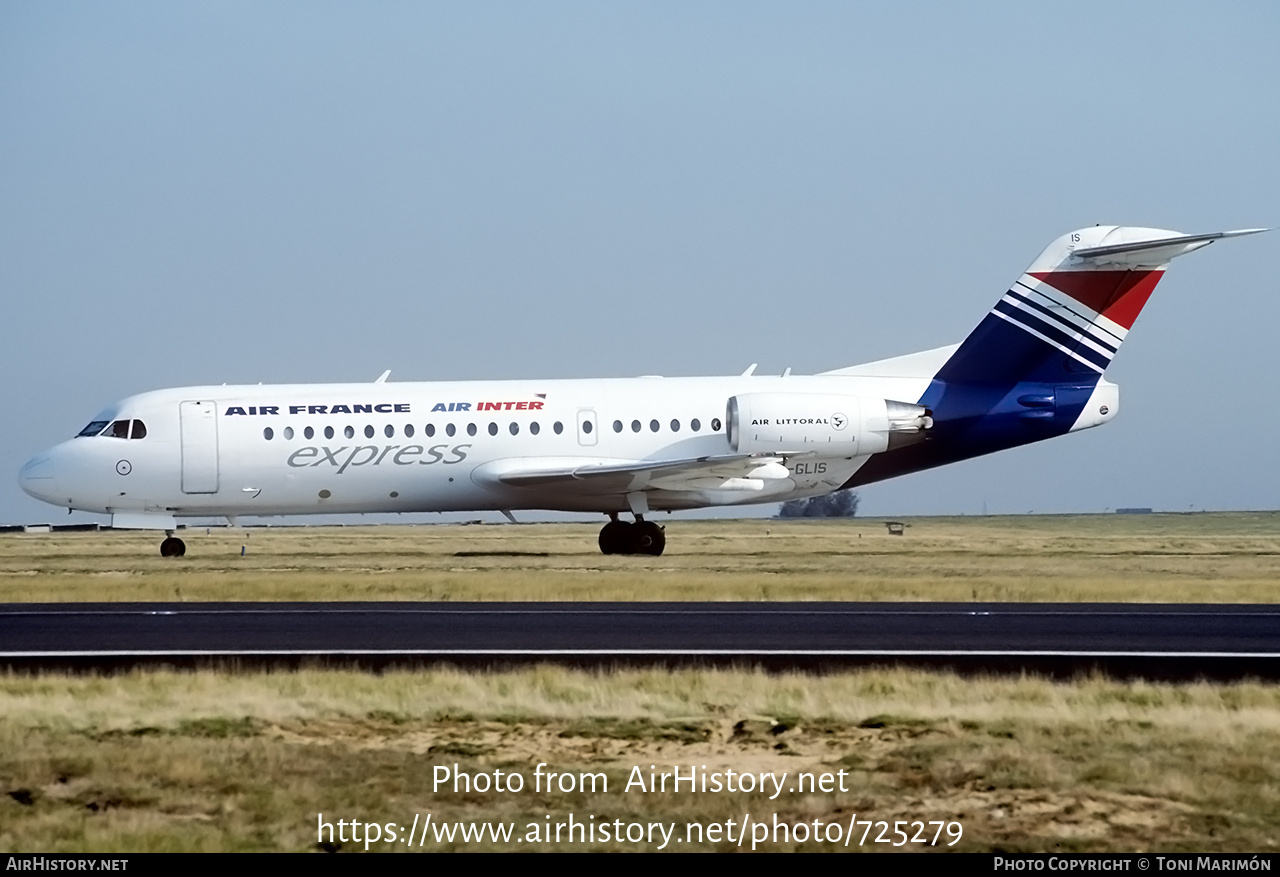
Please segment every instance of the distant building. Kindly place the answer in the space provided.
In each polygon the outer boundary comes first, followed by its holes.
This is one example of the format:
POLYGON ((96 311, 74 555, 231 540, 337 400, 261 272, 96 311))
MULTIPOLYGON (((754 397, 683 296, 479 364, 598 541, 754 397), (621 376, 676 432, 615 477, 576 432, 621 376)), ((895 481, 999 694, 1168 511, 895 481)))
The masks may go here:
POLYGON ((1135 507, 1131 508, 1117 508, 1115 511, 1116 514, 1149 514, 1153 513, 1153 509, 1149 507, 1135 507))

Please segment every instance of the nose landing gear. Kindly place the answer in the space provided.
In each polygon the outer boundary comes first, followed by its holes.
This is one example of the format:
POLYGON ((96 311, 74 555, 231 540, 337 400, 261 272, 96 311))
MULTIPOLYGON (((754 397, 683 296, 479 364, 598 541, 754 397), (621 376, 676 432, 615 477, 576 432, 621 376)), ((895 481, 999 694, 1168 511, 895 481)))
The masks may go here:
POLYGON ((662 555, 665 546, 665 533, 662 527, 637 515, 634 523, 619 520, 616 513, 610 513, 610 521, 604 525, 599 535, 599 547, 603 554, 644 554, 654 556, 662 555))
POLYGON ((161 557, 181 557, 185 555, 185 543, 180 539, 175 537, 171 531, 167 531, 167 538, 162 541, 160 548, 161 557))

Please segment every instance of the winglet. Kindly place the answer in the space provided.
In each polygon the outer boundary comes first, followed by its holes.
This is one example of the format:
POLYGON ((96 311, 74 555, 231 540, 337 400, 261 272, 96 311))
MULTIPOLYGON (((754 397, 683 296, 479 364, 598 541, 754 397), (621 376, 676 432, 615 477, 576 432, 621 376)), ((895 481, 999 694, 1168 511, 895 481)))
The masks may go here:
POLYGON ((377 384, 385 383, 391 372, 390 368, 384 371, 373 383, 377 384))
POLYGON ((742 374, 741 376, 752 376, 754 373, 759 363, 752 363, 742 374))

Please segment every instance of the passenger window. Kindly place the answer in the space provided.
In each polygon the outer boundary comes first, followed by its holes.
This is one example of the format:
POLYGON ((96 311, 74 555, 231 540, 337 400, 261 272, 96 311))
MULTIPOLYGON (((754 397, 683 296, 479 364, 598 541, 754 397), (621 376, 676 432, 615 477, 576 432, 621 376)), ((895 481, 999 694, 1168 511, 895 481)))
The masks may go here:
POLYGON ((623 429, 623 423, 619 420, 615 420, 613 423, 613 428, 616 433, 621 433, 623 429))
POLYGON ((312 427, 309 426, 305 428, 303 432, 305 439, 310 440, 314 437, 315 433, 312 427))
POLYGON ((690 423, 691 430, 697 433, 700 429, 701 425, 699 419, 695 418, 690 423))
POLYGON ((519 431, 519 427, 517 423, 513 422, 509 425, 509 430, 512 436, 517 435, 519 431))
POLYGON ((711 422, 711 427, 712 431, 719 432, 721 428, 721 422, 718 418, 714 418, 711 422))
POLYGON ((531 434, 537 436, 540 431, 540 427, 538 422, 535 421, 530 423, 529 428, 531 434))
POLYGON ((332 439, 335 433, 333 426, 326 426, 324 429, 324 435, 326 439, 332 439))
POLYGON ((131 431, 130 439, 142 439, 146 437, 147 431, 144 423, 140 420, 134 420, 131 431))
POLYGON ((477 432, 477 426, 473 423, 469 423, 467 426, 467 432, 469 436, 475 436, 477 432))
POLYGON ((631 424, 631 428, 634 433, 640 432, 642 426, 639 420, 633 420, 631 424))
POLYGON ((345 438, 350 439, 354 438, 354 429, 352 425, 347 425, 344 429, 344 434, 345 438))
POLYGON ((129 435, 130 420, 118 420, 111 424, 106 434, 112 437, 127 439, 129 435))
POLYGON ((496 436, 499 430, 499 428, 496 422, 491 422, 488 426, 488 431, 491 436, 496 436))
POLYGON ((452 437, 455 435, 456 431, 454 424, 450 423, 446 425, 445 430, 447 436, 452 437))
POLYGON ((563 424, 557 420, 553 425, 553 431, 558 435, 562 434, 563 430, 563 424))
POLYGON ((404 428, 404 433, 407 438, 413 438, 415 431, 414 426, 410 424, 406 424, 404 428))
POLYGON ((393 426, 388 424, 384 429, 384 433, 387 438, 393 438, 395 431, 393 426))
POLYGON ((284 439, 288 440, 292 440, 294 437, 294 431, 292 427, 285 427, 283 430, 283 435, 284 439))
POLYGON ((364 435, 370 439, 374 437, 375 431, 373 425, 366 425, 364 431, 364 435))
POLYGON ((434 424, 427 424, 424 429, 425 435, 430 438, 435 436, 435 429, 434 424))
POLYGON ((660 425, 658 421, 655 419, 650 421, 650 427, 651 431, 655 433, 659 431, 660 425))
POLYGON ((270 427, 265 427, 263 433, 264 439, 269 441, 273 439, 274 435, 274 430, 270 427))
POLYGON ((672 432, 678 432, 680 428, 680 424, 678 419, 673 419, 670 425, 672 432))

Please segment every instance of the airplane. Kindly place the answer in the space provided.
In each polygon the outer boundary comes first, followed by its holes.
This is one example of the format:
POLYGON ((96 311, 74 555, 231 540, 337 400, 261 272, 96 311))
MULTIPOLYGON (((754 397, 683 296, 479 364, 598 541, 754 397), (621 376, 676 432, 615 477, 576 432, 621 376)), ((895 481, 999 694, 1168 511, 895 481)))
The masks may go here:
POLYGON ((1140 227, 1094 226, 1053 240, 960 344, 813 375, 756 376, 754 365, 738 376, 707 377, 392 383, 385 372, 373 383, 211 386, 158 390, 128 397, 97 414, 77 436, 35 455, 19 472, 20 485, 30 496, 61 507, 111 515, 111 527, 165 530, 160 555, 180 558, 187 548, 175 535, 177 518, 462 511, 548 510, 607 514, 597 542, 603 554, 661 555, 666 531, 648 517, 657 512, 805 499, 1109 423, 1119 411, 1118 386, 1105 378, 1106 370, 1171 260, 1222 239, 1266 231, 1251 229, 1192 235, 1140 227))

